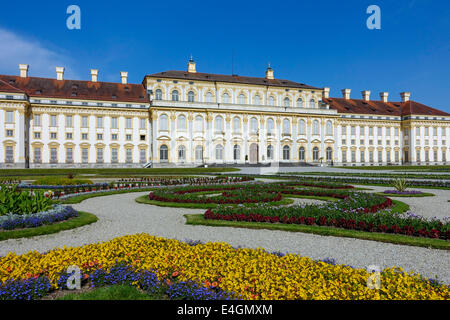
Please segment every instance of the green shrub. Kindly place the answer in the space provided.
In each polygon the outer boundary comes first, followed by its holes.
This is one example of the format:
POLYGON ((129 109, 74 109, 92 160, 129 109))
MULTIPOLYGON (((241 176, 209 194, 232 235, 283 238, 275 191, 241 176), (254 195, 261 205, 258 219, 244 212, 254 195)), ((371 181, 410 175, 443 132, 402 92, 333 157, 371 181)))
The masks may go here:
POLYGON ((406 179, 402 178, 398 178, 394 180, 393 187, 394 187, 399 191, 403 191, 407 189, 408 185, 408 183, 406 179))
POLYGON ((90 180, 86 179, 80 179, 56 177, 46 177, 34 181, 33 184, 36 185, 77 185, 88 184, 92 184, 94 183, 90 180))
POLYGON ((44 193, 41 191, 25 191, 19 192, 16 190, 17 186, 11 187, 6 187, 4 186, 0 188, 0 217, 9 213, 18 214, 28 214, 35 213, 43 211, 50 209, 52 204, 52 200, 44 196, 44 193))

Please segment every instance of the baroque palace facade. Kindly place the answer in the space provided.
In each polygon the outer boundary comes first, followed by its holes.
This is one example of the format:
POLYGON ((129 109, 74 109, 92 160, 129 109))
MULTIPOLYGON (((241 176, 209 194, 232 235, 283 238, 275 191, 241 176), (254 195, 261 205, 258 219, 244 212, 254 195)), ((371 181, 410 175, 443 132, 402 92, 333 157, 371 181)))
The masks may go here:
POLYGON ((410 93, 404 91, 399 102, 388 101, 388 92, 380 92, 380 100, 370 100, 370 91, 362 91, 362 99, 351 99, 351 89, 342 90, 343 98, 330 98, 328 88, 319 88, 287 80, 275 79, 272 67, 268 67, 264 78, 198 73, 195 62, 190 58, 187 71, 167 71, 145 76, 142 84, 127 84, 127 72, 121 72, 121 83, 98 82, 98 70, 91 69, 91 81, 64 80, 64 68, 57 66, 55 79, 32 77, 28 76, 28 65, 19 65, 20 76, 0 75, 0 124, 4 127, 0 132, 0 168, 79 167, 196 166, 206 164, 264 164, 277 162, 348 165, 446 164, 450 156, 450 114, 410 100, 410 93))

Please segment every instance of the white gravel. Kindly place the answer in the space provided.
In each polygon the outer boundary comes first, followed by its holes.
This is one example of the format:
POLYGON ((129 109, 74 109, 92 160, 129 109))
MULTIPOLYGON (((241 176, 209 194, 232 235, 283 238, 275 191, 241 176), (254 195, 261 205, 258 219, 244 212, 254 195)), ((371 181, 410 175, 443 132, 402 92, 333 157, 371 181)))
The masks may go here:
POLYGON ((234 246, 238 246, 255 248, 259 247, 266 248, 269 252, 276 251, 296 253, 315 259, 334 258, 337 263, 363 268, 369 265, 377 265, 382 268, 400 266, 405 270, 418 272, 427 277, 433 277, 437 276, 439 280, 450 284, 450 252, 448 251, 390 244, 372 241, 291 232, 221 227, 193 226, 185 224, 184 214, 191 213, 203 213, 205 210, 161 207, 135 203, 135 198, 148 192, 140 192, 92 198, 74 206, 76 209, 91 212, 98 216, 99 221, 90 225, 54 234, 19 240, 13 239, 0 242, 0 255, 5 255, 10 251, 20 254, 33 250, 44 252, 56 247, 71 246, 79 246, 91 243, 106 241, 120 236, 141 233, 146 233, 157 236, 182 240, 191 239, 206 242, 211 241, 226 242, 234 246))

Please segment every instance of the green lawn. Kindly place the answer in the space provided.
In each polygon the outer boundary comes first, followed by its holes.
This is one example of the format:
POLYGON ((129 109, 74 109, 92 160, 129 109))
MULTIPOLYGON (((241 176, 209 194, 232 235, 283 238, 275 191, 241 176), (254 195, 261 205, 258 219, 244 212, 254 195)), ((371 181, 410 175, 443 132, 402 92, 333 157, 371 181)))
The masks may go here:
POLYGON ((426 197, 435 196, 434 194, 430 193, 412 194, 389 194, 381 192, 376 192, 376 194, 384 196, 393 197, 426 197))
POLYGON ((127 193, 138 192, 144 192, 153 190, 156 188, 150 187, 148 188, 133 189, 129 189, 115 190, 102 192, 89 194, 83 194, 62 200, 60 202, 64 204, 76 204, 81 202, 87 199, 97 197, 106 196, 110 195, 127 193))
POLYGON ((23 229, 11 230, 0 231, 0 241, 10 239, 23 238, 27 238, 36 236, 56 233, 64 230, 68 230, 76 228, 96 222, 98 219, 96 216, 90 213, 80 211, 79 216, 68 220, 56 223, 49 225, 44 225, 39 227, 33 228, 27 228, 23 229))
POLYGON ((112 285, 114 286, 109 286, 97 288, 90 290, 78 293, 68 293, 60 297, 56 300, 165 300, 168 298, 163 294, 148 294, 140 290, 133 286, 127 285, 112 285))

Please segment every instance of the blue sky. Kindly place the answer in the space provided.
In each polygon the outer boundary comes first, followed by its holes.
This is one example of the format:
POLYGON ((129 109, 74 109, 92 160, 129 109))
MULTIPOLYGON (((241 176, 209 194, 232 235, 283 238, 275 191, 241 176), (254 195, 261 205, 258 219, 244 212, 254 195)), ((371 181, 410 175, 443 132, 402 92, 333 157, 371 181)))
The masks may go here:
POLYGON ((380 91, 389 91, 389 100, 399 101, 401 91, 411 91, 411 99, 450 112, 449 94, 450 80, 450 2, 425 0, 317 1, 248 1, 244 0, 210 1, 191 0, 187 1, 98 1, 22 1, 20 6, 11 1, 2 3, 0 14, 0 74, 18 74, 18 63, 29 63, 31 76, 55 77, 55 66, 66 66, 65 78, 89 80, 91 67, 99 69, 99 81, 120 82, 120 71, 129 71, 129 82, 140 83, 145 75, 166 70, 186 70, 188 57, 193 54, 199 72, 232 74, 232 54, 234 50, 234 74, 263 77, 269 60, 277 77, 321 87, 331 87, 331 96, 341 96, 341 88, 352 88, 352 98, 361 98, 360 90, 372 90, 371 98, 378 100, 380 91), (81 8, 81 30, 68 30, 66 26, 67 6, 75 4, 81 8), (366 27, 367 7, 374 4, 381 8, 381 30, 370 30, 366 27))

